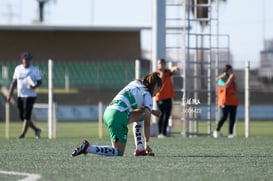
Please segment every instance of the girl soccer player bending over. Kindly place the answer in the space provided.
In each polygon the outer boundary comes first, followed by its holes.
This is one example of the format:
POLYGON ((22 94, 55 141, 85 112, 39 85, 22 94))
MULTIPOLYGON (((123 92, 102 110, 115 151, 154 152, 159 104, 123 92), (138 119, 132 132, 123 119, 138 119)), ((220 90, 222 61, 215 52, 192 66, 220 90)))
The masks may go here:
POLYGON ((160 116, 161 112, 156 110, 152 110, 153 104, 152 97, 160 90, 162 85, 162 81, 157 72, 154 72, 147 75, 140 79, 132 81, 126 86, 117 94, 109 105, 106 109, 103 116, 104 124, 107 126, 112 144, 112 146, 103 146, 91 145, 87 140, 83 140, 79 147, 78 147, 73 151, 72 156, 77 156, 83 154, 91 153, 100 155, 111 156, 123 156, 124 153, 128 135, 128 129, 127 125, 131 123, 140 121, 144 120, 145 147, 147 154, 152 153, 152 149, 149 145, 150 131, 150 124, 151 114, 152 114, 158 117, 160 116))

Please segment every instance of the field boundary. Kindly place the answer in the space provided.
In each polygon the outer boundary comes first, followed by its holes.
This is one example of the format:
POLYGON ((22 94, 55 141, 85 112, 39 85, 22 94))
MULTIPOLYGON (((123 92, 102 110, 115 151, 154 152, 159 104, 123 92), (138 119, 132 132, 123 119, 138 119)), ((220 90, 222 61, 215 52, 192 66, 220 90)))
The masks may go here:
POLYGON ((12 175, 21 176, 25 176, 27 177, 19 180, 17 181, 36 181, 40 179, 41 179, 41 175, 37 174, 28 173, 22 172, 6 171, 0 170, 0 174, 12 175))

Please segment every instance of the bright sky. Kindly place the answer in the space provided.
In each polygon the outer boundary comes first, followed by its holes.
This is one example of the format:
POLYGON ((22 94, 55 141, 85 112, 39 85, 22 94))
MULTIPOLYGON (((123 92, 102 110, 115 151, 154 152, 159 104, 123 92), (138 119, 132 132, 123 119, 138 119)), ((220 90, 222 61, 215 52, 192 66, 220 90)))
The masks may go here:
MULTIPOLYGON (((251 68, 259 66, 259 53, 263 48, 263 39, 273 39, 273 11, 271 10, 273 6, 273 0, 227 0, 227 2, 220 4, 219 14, 220 34, 230 34, 230 49, 234 57, 234 68, 242 68, 245 60, 251 60, 251 68)), ((89 25, 152 25, 152 0, 82 0, 78 1, 72 0, 52 0, 46 5, 45 14, 45 22, 49 24, 89 25)), ((0 23, 3 24, 32 24, 32 22, 38 19, 38 5, 37 0, 1 0, 0 5, 0 23)), ((149 47, 149 45, 143 43, 144 48, 149 47)), ((147 40, 147 42, 151 42, 151 40, 147 40)))

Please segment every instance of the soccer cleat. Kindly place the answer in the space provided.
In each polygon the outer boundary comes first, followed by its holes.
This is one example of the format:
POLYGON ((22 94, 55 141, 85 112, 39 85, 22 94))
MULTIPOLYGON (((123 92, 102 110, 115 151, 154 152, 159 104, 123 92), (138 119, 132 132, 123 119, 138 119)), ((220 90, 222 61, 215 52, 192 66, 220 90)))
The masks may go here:
POLYGON ((224 136, 223 135, 222 133, 218 131, 214 131, 213 134, 214 139, 215 138, 219 138, 224 136))
POLYGON ((147 156, 154 156, 156 155, 152 152, 146 152, 147 156))
POLYGON ((230 138, 234 138, 235 136, 232 134, 230 134, 226 137, 230 138))
POLYGON ((74 157, 82 154, 87 154, 87 149, 90 145, 90 144, 87 140, 83 140, 80 146, 75 149, 72 153, 73 158, 74 157))
POLYGON ((151 148, 149 147, 148 146, 145 150, 145 151, 148 157, 149 156, 155 156, 155 154, 153 153, 151 148))
POLYGON ((136 149, 134 153, 135 156, 147 156, 147 154, 145 150, 140 150, 136 149))
POLYGON ((23 139, 26 138, 22 135, 21 135, 17 138, 19 139, 23 139))
POLYGON ((154 156, 156 155, 152 152, 150 152, 146 150, 138 150, 136 149, 134 153, 135 156, 154 156))
POLYGON ((40 137, 42 131, 43 130, 39 129, 35 131, 35 137, 36 139, 40 139, 41 135, 40 137))
POLYGON ((165 138, 167 137, 163 134, 158 134, 158 136, 156 137, 161 138, 165 138))

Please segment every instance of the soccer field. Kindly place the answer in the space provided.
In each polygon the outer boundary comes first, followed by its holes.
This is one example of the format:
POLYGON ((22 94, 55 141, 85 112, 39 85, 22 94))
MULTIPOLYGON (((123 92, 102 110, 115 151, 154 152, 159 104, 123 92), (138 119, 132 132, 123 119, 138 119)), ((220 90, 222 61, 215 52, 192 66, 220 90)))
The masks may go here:
MULTIPOLYGON (((124 157, 105 157, 90 154, 86 156, 71 157, 70 154, 83 138, 87 138, 92 144, 105 145, 110 145, 109 138, 105 135, 103 139, 97 139, 96 125, 90 126, 90 123, 86 123, 59 125, 59 138, 54 140, 49 140, 45 138, 38 140, 33 139, 33 133, 29 132, 27 138, 23 140, 19 140, 15 138, 8 140, 1 138, 0 141, 1 146, 0 151, 0 180, 7 181, 24 179, 33 180, 38 179, 43 181, 48 180, 59 181, 63 180, 80 181, 98 180, 102 181, 106 180, 155 181, 187 180, 191 181, 198 180, 204 181, 219 180, 223 181, 232 180, 245 180, 249 181, 264 180, 272 180, 273 170, 273 137, 272 122, 265 122, 260 127, 269 127, 270 132, 261 135, 253 130, 253 136, 247 139, 239 134, 237 138, 231 139, 223 138, 217 139, 201 137, 187 138, 179 136, 163 139, 151 138, 151 145, 156 155, 155 157, 137 157, 133 156, 134 145, 132 136, 129 138, 124 157), (70 129, 75 131, 68 133, 66 129, 70 129)), ((13 129, 20 128, 20 124, 12 126, 13 129)), ((4 124, 0 124, 2 133, 4 124)))

